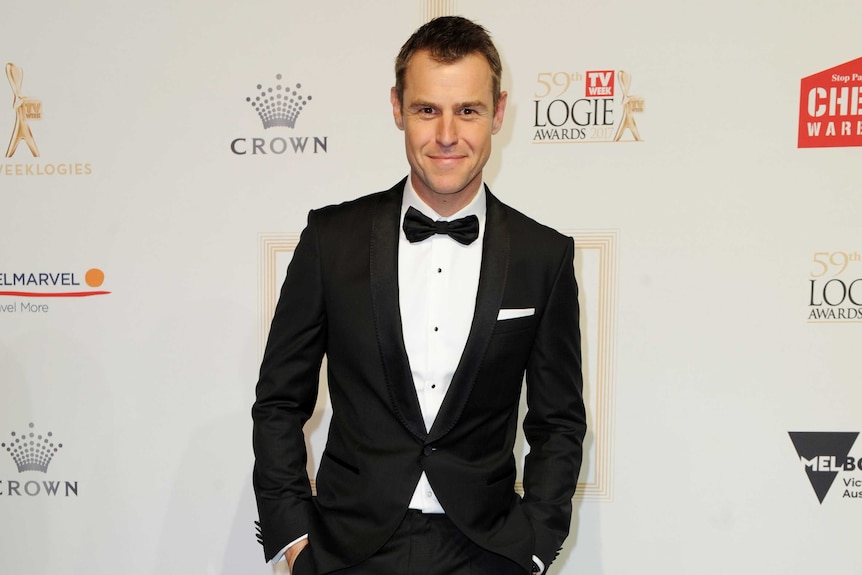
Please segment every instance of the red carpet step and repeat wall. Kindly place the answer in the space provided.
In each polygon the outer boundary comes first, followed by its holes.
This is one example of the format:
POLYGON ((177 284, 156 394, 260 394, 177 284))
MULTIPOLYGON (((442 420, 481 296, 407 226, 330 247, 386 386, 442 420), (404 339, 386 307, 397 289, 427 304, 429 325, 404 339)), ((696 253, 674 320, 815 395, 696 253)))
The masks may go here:
MULTIPOLYGON (((496 194, 519 210, 576 238, 590 429, 570 537, 551 573, 596 575, 857 574, 862 512, 862 393, 859 368, 862 314, 862 3, 854 0, 686 2, 675 0, 422 1, 212 2, 36 1, 4 4, 0 25, 0 308, 0 574, 265 574, 271 572, 254 537, 250 408, 260 359, 277 293, 309 210, 387 188, 407 174, 402 135, 393 124, 389 99, 394 56, 411 32, 433 16, 459 13, 487 26, 501 49, 509 108, 484 176, 496 194)), ((312 475, 325 440, 329 411, 325 388, 308 429, 312 475)))

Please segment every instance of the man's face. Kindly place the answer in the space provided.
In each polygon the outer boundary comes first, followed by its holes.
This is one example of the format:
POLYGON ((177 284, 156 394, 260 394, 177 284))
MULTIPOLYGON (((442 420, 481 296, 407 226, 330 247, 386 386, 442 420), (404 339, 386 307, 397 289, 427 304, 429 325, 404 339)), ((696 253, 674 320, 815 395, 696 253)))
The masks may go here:
POLYGON ((405 132, 406 156, 411 167, 412 183, 418 195, 433 207, 440 204, 457 205, 459 209, 473 198, 481 182, 481 174, 491 152, 491 136, 501 129, 507 94, 502 92, 495 109, 492 91, 492 73, 486 59, 480 54, 471 54, 453 63, 445 64, 434 61, 426 50, 413 55, 406 70, 403 102, 399 102, 396 91, 392 89, 391 98, 396 126, 405 132))

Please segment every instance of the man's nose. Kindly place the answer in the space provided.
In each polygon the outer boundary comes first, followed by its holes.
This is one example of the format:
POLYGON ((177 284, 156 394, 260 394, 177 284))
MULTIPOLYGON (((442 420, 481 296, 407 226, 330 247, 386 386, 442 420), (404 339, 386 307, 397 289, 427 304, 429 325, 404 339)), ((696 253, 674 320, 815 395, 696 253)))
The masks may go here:
POLYGON ((456 120, 454 113, 443 113, 437 126, 437 137, 438 143, 442 146, 451 146, 458 142, 456 120))

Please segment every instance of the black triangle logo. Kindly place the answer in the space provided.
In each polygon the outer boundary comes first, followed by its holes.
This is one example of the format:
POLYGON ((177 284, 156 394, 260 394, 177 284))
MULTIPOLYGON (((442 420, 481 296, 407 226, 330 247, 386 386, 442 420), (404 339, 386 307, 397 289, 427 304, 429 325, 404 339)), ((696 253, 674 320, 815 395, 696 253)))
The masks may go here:
POLYGON ((838 474, 838 467, 843 465, 860 432, 788 432, 801 462, 805 463, 805 471, 820 503, 822 503, 838 474))

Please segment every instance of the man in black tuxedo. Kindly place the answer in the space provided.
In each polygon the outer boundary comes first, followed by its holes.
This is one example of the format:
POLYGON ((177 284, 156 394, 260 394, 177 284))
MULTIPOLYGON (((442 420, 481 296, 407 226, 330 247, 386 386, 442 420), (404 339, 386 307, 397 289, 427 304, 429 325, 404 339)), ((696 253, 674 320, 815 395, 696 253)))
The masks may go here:
POLYGON ((586 426, 583 398, 577 286, 573 271, 574 241, 502 204, 484 185, 482 171, 490 155, 492 135, 501 129, 508 94, 500 90, 501 60, 485 29, 461 17, 442 17, 423 25, 404 45, 396 61, 396 85, 390 94, 395 124, 404 132, 410 175, 389 190, 311 212, 290 265, 272 323, 253 406, 255 456, 254 481, 266 560, 286 559, 293 575, 333 573, 352 575, 521 574, 546 571, 568 533, 586 426), (316 479, 317 493, 313 498, 307 473, 303 426, 313 412, 324 353, 332 412, 329 434, 316 479), (522 423, 530 451, 524 464, 524 498, 514 491, 516 463, 513 454, 522 381, 526 373, 527 412, 522 423))

